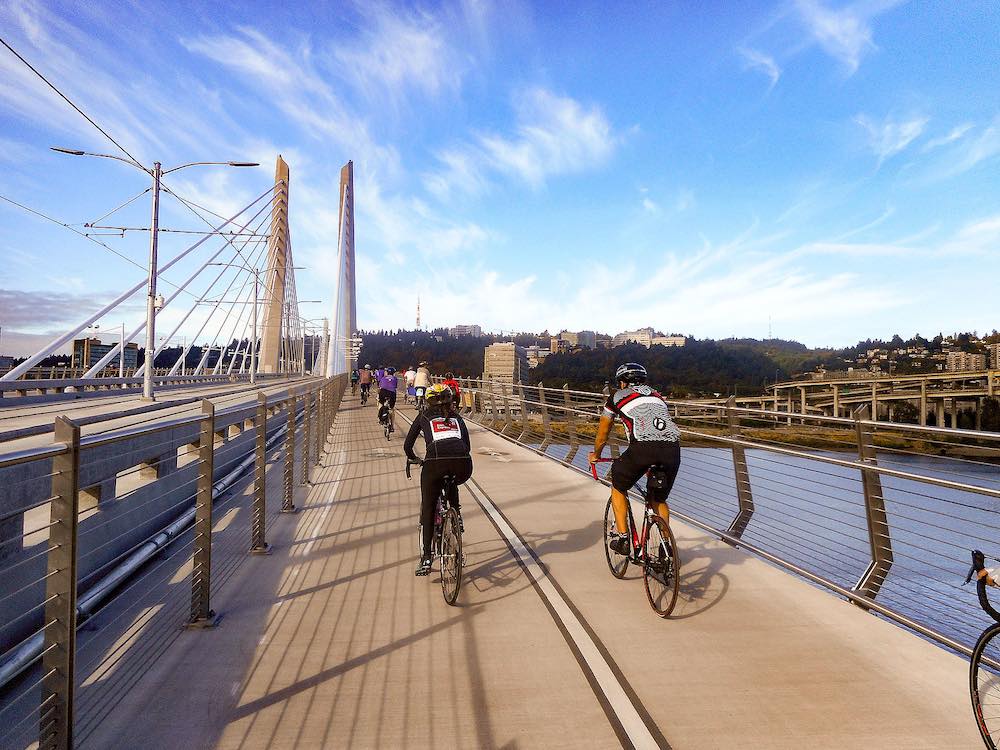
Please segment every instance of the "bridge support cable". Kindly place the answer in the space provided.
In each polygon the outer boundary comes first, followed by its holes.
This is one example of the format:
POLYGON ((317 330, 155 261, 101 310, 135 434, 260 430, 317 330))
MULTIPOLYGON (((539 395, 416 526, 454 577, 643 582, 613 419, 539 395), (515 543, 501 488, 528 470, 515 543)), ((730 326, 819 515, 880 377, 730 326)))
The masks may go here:
MULTIPOLYGON (((188 286, 228 247, 237 248, 231 238, 227 238, 224 244, 197 269, 167 300, 157 315, 174 301, 182 290, 186 291, 188 286)), ((114 347, 100 360, 84 374, 84 378, 96 377, 113 357, 117 356, 120 349, 120 343, 114 347)), ((146 321, 145 320, 126 338, 130 340, 146 329, 146 321)), ((237 216, 247 211, 266 196, 266 191, 240 212, 237 216)), ((189 251, 186 251, 162 268, 158 274, 185 255, 189 251)), ((158 349, 154 349, 154 358, 166 345, 169 341, 169 337, 158 349)), ((266 209, 266 205, 251 218, 251 222, 266 209)), ((136 370, 136 376, 144 374, 144 365, 136 370)), ((208 235, 195 245, 205 242, 212 235, 208 235)))
MULTIPOLYGON (((218 341, 219 336, 233 312, 234 306, 241 305, 245 308, 250 304, 254 289, 252 274, 246 274, 251 277, 245 281, 242 288, 237 293, 237 299, 232 304, 228 304, 224 299, 220 299, 216 304, 212 312, 212 317, 220 306, 225 304, 227 309, 211 342, 207 348, 206 353, 194 375, 202 374, 207 364, 208 357, 218 341), (240 294, 244 295, 241 300, 240 294)), ((223 352, 220 351, 220 363, 223 352)), ((239 277, 238 275, 233 281, 235 282, 239 277)))
MULTIPOLYGON (((191 341, 186 344, 179 359, 174 364, 169 373, 172 377, 186 360, 189 352, 203 332, 220 306, 226 294, 231 291, 233 286, 240 277, 240 273, 235 273, 219 299, 215 304, 212 310, 203 322, 196 333, 191 337, 191 341)), ((185 317, 181 324, 175 329, 174 334, 187 319, 198 305, 204 303, 200 300, 185 317)), ((216 281, 231 270, 223 267, 220 274, 212 284, 213 288, 216 281)), ((202 301, 207 296, 209 289, 202 295, 202 301)), ((252 277, 249 283, 250 290, 253 288, 252 277)), ((197 374, 200 369, 200 364, 199 367, 193 374, 197 374)), ((247 283, 245 283, 242 291, 247 288, 247 283)), ((257 255, 252 260, 258 260, 257 255)), ((162 347, 166 346, 166 342, 160 346, 162 347)))
MULTIPOLYGON (((154 359, 161 351, 167 347, 170 341, 174 339, 180 329, 187 321, 194 312, 199 309, 199 305, 204 303, 206 298, 228 271, 224 265, 216 276, 178 323, 167 337, 162 341, 154 352, 154 359)), ((196 341, 192 339, 190 346, 186 346, 179 361, 184 361, 190 348, 196 341)), ((137 371, 137 375, 141 374, 144 370, 144 364, 137 371)), ((176 368, 171 370, 171 374, 176 373, 176 368)), ((239 248, 234 248, 239 254, 239 248)), ((235 256, 229 259, 234 260, 235 256)))
MULTIPOLYGON (((144 279, 139 282, 66 333, 56 338, 22 363, 0 377, 0 381, 12 381, 18 379, 43 359, 74 339, 88 327, 136 293, 147 286, 148 279, 144 279)), ((213 235, 207 235, 183 251, 170 261, 158 268, 157 278, 207 241, 213 235)), ((214 231, 220 231, 267 195, 273 189, 269 189, 256 198, 246 207, 217 227, 214 231)), ((108 361, 115 355, 108 355, 108 361)), ((139 331, 131 335, 136 335, 139 331)))

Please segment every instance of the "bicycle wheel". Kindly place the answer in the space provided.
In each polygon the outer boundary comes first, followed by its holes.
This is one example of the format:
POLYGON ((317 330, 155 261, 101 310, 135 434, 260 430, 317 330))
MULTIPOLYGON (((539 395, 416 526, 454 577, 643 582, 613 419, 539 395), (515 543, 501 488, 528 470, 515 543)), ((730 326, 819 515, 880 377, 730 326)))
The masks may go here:
POLYGON ((674 608, 679 591, 679 574, 680 562, 674 537, 666 522, 656 515, 651 520, 646 541, 643 564, 643 579, 648 600, 653 610, 661 617, 667 617, 674 608))
POLYGON ((977 642, 970 665, 970 691, 975 718, 986 747, 997 750, 996 738, 1000 738, 1000 636, 1000 624, 995 624, 984 631, 977 642))
POLYGON ((450 509, 445 514, 442 523, 441 552, 441 578, 442 592, 445 602, 450 605, 454 605, 457 599, 462 579, 462 540, 457 511, 450 509))
POLYGON ((629 559, 627 555, 620 554, 612 550, 609 545, 609 534, 616 529, 616 525, 611 500, 609 499, 605 509, 604 538, 604 547, 609 568, 613 576, 619 579, 624 577, 628 567, 629 559))

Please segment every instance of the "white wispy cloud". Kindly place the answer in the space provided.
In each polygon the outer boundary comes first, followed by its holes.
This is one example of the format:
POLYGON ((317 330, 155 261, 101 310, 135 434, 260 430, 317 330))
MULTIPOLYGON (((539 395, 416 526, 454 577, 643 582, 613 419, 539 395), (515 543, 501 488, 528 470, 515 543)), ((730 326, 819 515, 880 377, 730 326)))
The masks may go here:
POLYGON ((489 174, 499 174, 522 181, 534 189, 541 188, 549 177, 583 172, 605 165, 623 138, 615 131, 601 107, 595 104, 588 106, 571 97, 554 93, 542 87, 534 87, 518 93, 513 100, 517 121, 512 134, 504 135, 493 133, 480 135, 472 141, 442 150, 437 156, 444 169, 425 175, 425 185, 441 198, 455 191, 476 192, 489 184, 489 174))
POLYGON ((433 95, 442 91, 459 87, 464 66, 462 56, 448 43, 449 32, 438 18, 427 10, 409 10, 373 3, 365 6, 363 11, 369 23, 354 40, 339 45, 333 53, 337 63, 344 67, 347 80, 364 92, 382 91, 395 101, 414 89, 433 95))
POLYGON ((758 70, 764 73, 770 81, 769 90, 773 88, 781 77, 782 71, 780 67, 776 62, 773 57, 761 51, 747 47, 741 47, 737 50, 744 60, 744 69, 753 70, 758 70))
POLYGON ((829 55, 839 61, 849 75, 857 71, 865 55, 877 48, 874 42, 871 21, 877 16, 901 4, 904 0, 883 0, 872 2, 856 3, 836 9, 829 7, 818 0, 795 0, 793 7, 810 38, 829 55))
POLYGON ((644 210, 650 213, 659 213, 660 210, 660 206, 648 197, 644 197, 642 200, 642 206, 644 210))
POLYGON ((953 127, 946 135, 929 140, 921 149, 925 153, 937 148, 950 144, 963 138, 975 126, 971 123, 966 123, 953 127))
POLYGON ((879 164, 904 150, 917 138, 922 134, 929 119, 925 117, 914 117, 900 121, 888 116, 879 123, 865 114, 858 114, 853 120, 866 131, 868 138, 868 145, 872 152, 876 154, 879 164))

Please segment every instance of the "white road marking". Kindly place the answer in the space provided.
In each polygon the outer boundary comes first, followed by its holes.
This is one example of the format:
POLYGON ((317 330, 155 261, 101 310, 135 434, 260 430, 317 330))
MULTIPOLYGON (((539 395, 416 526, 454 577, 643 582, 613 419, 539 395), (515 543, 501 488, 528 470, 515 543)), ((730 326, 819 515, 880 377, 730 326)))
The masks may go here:
POLYGON ((592 672, 600 688, 635 748, 657 750, 659 746, 611 668, 586 630, 543 570, 493 503, 474 482, 470 481, 466 486, 503 534, 521 565, 529 574, 558 617, 592 672))

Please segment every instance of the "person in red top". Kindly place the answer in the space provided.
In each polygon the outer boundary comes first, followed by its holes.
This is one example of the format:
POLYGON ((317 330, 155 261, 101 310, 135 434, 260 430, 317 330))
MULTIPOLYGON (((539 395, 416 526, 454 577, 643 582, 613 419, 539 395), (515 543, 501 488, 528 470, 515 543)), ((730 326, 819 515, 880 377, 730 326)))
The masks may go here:
POLYGON ((459 385, 452 372, 447 372, 442 383, 445 386, 450 388, 453 394, 453 398, 456 408, 458 408, 460 404, 460 390, 459 385))

